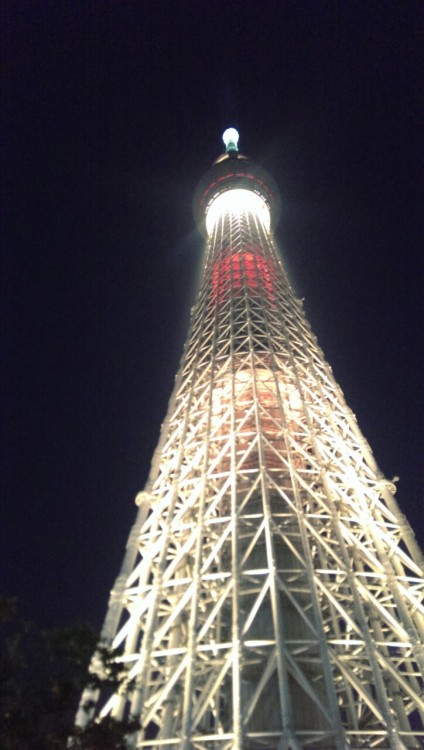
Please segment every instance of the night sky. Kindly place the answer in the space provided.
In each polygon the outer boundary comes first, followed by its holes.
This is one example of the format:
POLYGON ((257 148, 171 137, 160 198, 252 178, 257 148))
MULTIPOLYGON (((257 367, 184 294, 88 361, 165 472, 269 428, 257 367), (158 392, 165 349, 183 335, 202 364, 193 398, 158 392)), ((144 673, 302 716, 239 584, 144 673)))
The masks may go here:
POLYGON ((223 1, 16 1, 3 8, 3 110, 6 115, 1 147, 5 162, 2 294, 2 393, 5 469, 2 473, 2 593, 18 597, 21 613, 47 627, 83 620, 100 627, 135 513, 134 496, 143 488, 178 366, 196 288, 202 244, 192 219, 192 197, 199 179, 222 149, 221 134, 228 125, 240 130, 240 148, 270 171, 282 191, 282 212, 277 237, 296 292, 304 301, 309 321, 384 474, 399 477, 397 498, 422 542, 424 537, 421 506, 422 371, 420 355, 422 237, 418 219, 422 144, 419 39, 423 5, 415 2, 223 1))

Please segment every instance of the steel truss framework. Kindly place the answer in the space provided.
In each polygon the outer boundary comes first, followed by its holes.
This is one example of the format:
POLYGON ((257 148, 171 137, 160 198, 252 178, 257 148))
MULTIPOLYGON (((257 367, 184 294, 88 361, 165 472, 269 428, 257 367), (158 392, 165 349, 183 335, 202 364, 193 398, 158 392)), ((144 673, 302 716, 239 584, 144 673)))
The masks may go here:
MULTIPOLYGON (((304 317, 301 304, 295 297, 262 215, 251 207, 234 210, 223 201, 207 243, 204 270, 183 359, 146 490, 138 496, 139 514, 129 538, 123 567, 112 592, 103 638, 117 648, 126 679, 119 692, 105 698, 87 689, 77 719, 82 726, 90 715, 82 706, 94 698, 96 717, 138 717, 142 728, 129 740, 135 748, 194 750, 289 750, 362 748, 397 749, 422 747, 424 705, 420 691, 424 672, 422 559, 410 528, 395 503, 392 484, 382 476, 304 317)), ((91 670, 102 669, 95 655, 91 670)))

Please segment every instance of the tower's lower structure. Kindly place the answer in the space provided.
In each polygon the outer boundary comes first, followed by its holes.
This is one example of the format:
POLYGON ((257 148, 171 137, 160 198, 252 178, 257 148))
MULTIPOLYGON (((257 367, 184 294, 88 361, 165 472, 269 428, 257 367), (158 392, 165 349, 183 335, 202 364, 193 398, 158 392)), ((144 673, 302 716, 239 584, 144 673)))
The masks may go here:
MULTIPOLYGON (((372 748, 397 750, 424 746, 422 676, 424 670, 422 561, 411 530, 393 499, 393 486, 380 474, 371 452, 321 352, 289 284, 270 230, 276 192, 271 179, 241 156, 231 141, 226 157, 218 161, 202 182, 197 199, 199 221, 206 215, 207 243, 202 280, 180 369, 146 489, 138 496, 139 514, 129 538, 124 563, 112 594, 103 633, 106 643, 117 649, 125 678, 119 690, 108 698, 89 690, 84 694, 77 722, 83 726, 91 714, 84 707, 88 699, 96 701, 95 717, 137 718, 141 729, 128 739, 129 747, 178 750, 278 750, 372 748)), ((102 670, 95 656, 92 669, 102 670)))

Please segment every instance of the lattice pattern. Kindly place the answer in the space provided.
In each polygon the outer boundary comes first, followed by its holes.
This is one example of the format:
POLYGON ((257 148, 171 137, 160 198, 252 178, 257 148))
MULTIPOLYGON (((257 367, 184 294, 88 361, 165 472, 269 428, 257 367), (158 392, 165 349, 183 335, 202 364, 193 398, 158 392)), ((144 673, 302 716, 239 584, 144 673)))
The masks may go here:
MULTIPOLYGON (((138 716, 143 729, 131 739, 134 747, 208 750, 390 748, 421 748, 423 702, 420 693, 424 663, 422 565, 410 530, 392 498, 393 487, 381 475, 294 296, 272 240, 255 211, 222 212, 208 243, 203 276, 180 371, 146 491, 139 499, 140 512, 129 541, 123 568, 112 595, 103 636, 122 652, 121 661, 129 676, 125 689, 106 700, 98 696, 97 716, 138 716)), ((81 709, 78 722, 83 723, 88 715, 81 709)), ((87 690, 82 702, 94 696, 87 690)))

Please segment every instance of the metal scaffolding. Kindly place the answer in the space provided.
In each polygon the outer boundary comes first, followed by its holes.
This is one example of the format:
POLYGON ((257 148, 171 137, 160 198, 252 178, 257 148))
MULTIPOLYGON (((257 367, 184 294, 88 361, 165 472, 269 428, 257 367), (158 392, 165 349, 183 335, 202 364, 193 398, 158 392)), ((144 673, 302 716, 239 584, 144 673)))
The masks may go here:
MULTIPOLYGON (((424 746, 422 681, 424 671, 423 562, 411 530, 393 498, 394 485, 382 476, 289 284, 270 226, 275 212, 275 187, 265 173, 239 154, 236 141, 230 139, 227 151, 206 176, 196 199, 201 222, 206 214, 207 238, 203 273, 182 361, 146 489, 138 497, 139 513, 129 538, 124 564, 112 593, 102 638, 117 651, 125 678, 119 690, 106 698, 98 691, 86 689, 76 723, 83 727, 90 717, 137 717, 142 728, 127 740, 133 748, 184 750, 285 750, 367 748, 398 750, 424 746), (89 712, 83 707, 89 700, 96 704, 89 712)), ((91 670, 102 675, 102 665, 95 655, 91 670)))

